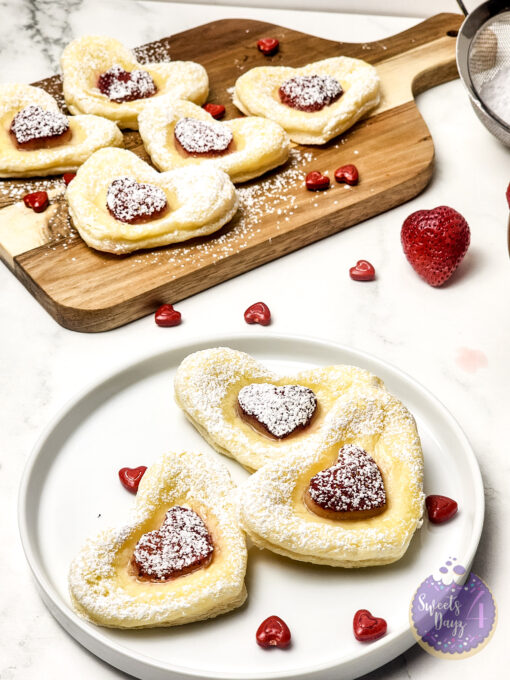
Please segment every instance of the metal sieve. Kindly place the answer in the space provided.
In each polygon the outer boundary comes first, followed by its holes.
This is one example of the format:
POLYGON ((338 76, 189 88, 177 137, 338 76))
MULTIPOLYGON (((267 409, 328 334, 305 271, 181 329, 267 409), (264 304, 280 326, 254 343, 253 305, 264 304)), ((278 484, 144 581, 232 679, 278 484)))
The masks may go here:
MULTIPOLYGON (((510 0, 488 0, 468 14, 460 29, 457 40, 457 65, 460 76, 468 92, 473 109, 478 117, 489 131, 506 146, 510 146, 510 0), (497 105, 489 97, 497 89, 500 96, 504 96, 504 91, 490 84, 503 69, 508 69, 508 120, 502 118, 501 100, 497 105)), ((457 0, 462 11, 467 14, 465 7, 461 0, 457 0)))

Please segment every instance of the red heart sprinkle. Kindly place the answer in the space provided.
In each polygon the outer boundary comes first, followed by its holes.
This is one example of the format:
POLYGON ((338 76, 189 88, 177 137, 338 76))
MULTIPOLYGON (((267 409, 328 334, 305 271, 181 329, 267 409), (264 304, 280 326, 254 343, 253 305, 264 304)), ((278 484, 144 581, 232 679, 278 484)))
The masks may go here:
POLYGON ((273 615, 264 620, 260 625, 256 633, 256 640, 259 645, 264 648, 277 647, 284 649, 290 645, 291 639, 291 635, 290 630, 285 622, 279 617, 273 615))
POLYGON ((324 175, 318 171, 312 171, 306 175, 305 181, 306 187, 309 191, 318 191, 328 189, 330 185, 330 180, 328 176, 324 175))
POLYGON ((351 164, 347 164, 338 168, 334 174, 335 180, 340 183, 345 183, 349 185, 353 186, 357 184, 359 180, 359 174, 357 169, 355 165, 351 164))
POLYGON ((365 260, 359 260, 355 266, 350 268, 349 271, 350 276, 353 280, 360 281, 371 281, 375 279, 375 269, 371 263, 365 260))
POLYGON ((136 493, 140 482, 147 469, 147 466, 140 466, 135 468, 131 468, 125 467, 120 469, 118 473, 120 481, 125 488, 132 493, 136 493))
POLYGON ((31 209, 35 212, 39 213, 45 211, 49 204, 49 198, 47 192, 43 191, 28 194, 23 197, 23 201, 26 207, 31 209))
POLYGON ((267 56, 271 56, 277 52, 279 48, 279 41, 276 39, 268 37, 269 38, 263 38, 257 41, 257 46, 260 52, 267 56))
POLYGON ((208 112, 214 119, 221 119, 225 114, 225 106, 220 104, 208 103, 203 106, 204 110, 208 112))
POLYGON ((363 609, 356 612, 353 619, 353 627, 354 635, 358 641, 364 642, 367 641, 373 641, 382 637, 387 632, 387 622, 382 618, 374 617, 367 609, 363 609))
POLYGON ((509 207, 510 207, 510 184, 509 184, 506 191, 506 196, 509 207))
POLYGON ((457 513, 458 505, 456 501, 448 497, 440 495, 430 495, 426 497, 425 502, 428 515, 430 521, 435 524, 439 524, 447 521, 453 517, 457 513))
POLYGON ((265 303, 261 302, 257 302, 248 307, 244 313, 245 321, 249 324, 254 324, 256 323, 264 326, 269 325, 271 319, 271 315, 270 311, 268 307, 265 303))
POLYGON ((66 185, 70 185, 68 184, 75 178, 76 174, 77 173, 64 173, 63 175, 63 179, 66 185))
POLYGON ((157 309, 155 313, 155 321, 158 326, 165 327, 178 326, 181 322, 181 313, 173 308, 173 306, 169 304, 164 304, 157 309))

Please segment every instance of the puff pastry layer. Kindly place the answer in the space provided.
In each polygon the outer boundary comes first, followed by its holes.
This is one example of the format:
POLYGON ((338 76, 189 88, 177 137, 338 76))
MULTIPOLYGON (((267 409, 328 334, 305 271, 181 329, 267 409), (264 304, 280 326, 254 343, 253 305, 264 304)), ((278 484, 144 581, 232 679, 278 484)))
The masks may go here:
POLYGON ((59 108, 54 98, 41 88, 22 84, 1 84, 0 89, 0 177, 10 178, 55 175, 74 171, 98 149, 110 146, 121 146, 123 142, 122 134, 114 123, 98 116, 84 115, 67 117, 72 136, 69 141, 50 148, 34 150, 20 150, 13 143, 9 130, 13 119, 18 112, 31 105, 38 106, 46 111, 59 112, 59 108))
POLYGON ((199 63, 178 61, 159 63, 139 64, 131 51, 117 40, 106 36, 87 35, 74 40, 64 49, 61 60, 64 96, 69 110, 73 113, 90 113, 103 116, 116 122, 122 128, 138 129, 137 117, 149 101, 166 94, 171 94, 174 99, 188 99, 199 104, 204 103, 208 95, 208 78, 206 70, 199 63), (143 70, 149 73, 157 88, 156 94, 151 97, 127 102, 116 103, 100 92, 97 86, 98 77, 115 65, 119 65, 127 71, 143 70))
POLYGON ((301 68, 270 66, 253 68, 237 79, 233 97, 234 104, 246 115, 262 116, 278 122, 288 133, 292 141, 302 144, 323 144, 348 129, 359 119, 379 103, 379 79, 375 68, 362 60, 341 56, 310 63, 301 68), (295 109, 281 102, 279 95, 279 89, 284 82, 294 77, 308 75, 331 76, 341 83, 343 94, 336 101, 320 110, 310 112, 295 109))
POLYGON ((131 151, 117 149, 105 149, 95 153, 80 169, 67 191, 70 214, 74 225, 88 245, 99 250, 120 254, 140 249, 157 247, 209 234, 219 229, 232 218, 236 211, 238 202, 235 188, 226 174, 216 169, 193 166, 160 174, 131 151), (106 206, 106 196, 110 183, 121 177, 129 177, 140 183, 152 184, 161 188, 165 192, 169 209, 162 216, 143 223, 131 224, 118 220, 111 215, 106 206))
POLYGON ((166 454, 148 469, 141 481, 129 521, 121 528, 105 530, 96 537, 88 540, 71 565, 69 573, 69 588, 73 606, 81 616, 99 625, 122 628, 135 628, 178 625, 217 616, 241 605, 247 596, 244 581, 247 558, 244 534, 238 523, 236 511, 232 501, 234 486, 226 469, 218 460, 204 454, 183 452, 166 454), (133 553, 141 536, 160 527, 168 509, 175 506, 187 507, 197 513, 205 523, 213 541, 214 549, 212 560, 208 566, 162 583, 141 581, 134 576, 130 568, 133 553))
POLYGON ((216 123, 211 115, 199 106, 187 101, 175 101, 172 96, 163 96, 147 105, 139 117, 139 129, 141 137, 154 165, 162 170, 198 164, 218 168, 228 173, 234 183, 244 182, 254 178, 286 162, 290 151, 290 141, 288 136, 280 125, 270 120, 253 116, 235 119, 221 123, 216 123), (232 131, 234 150, 224 155, 211 157, 184 156, 176 147, 174 133, 176 123, 182 118, 190 118, 225 126, 232 131))
POLYGON ((257 546, 297 560, 340 567, 357 567, 387 564, 400 559, 406 550, 415 530, 421 525, 424 497, 422 489, 423 463, 420 441, 413 417, 400 401, 384 390, 363 386, 349 392, 338 400, 331 415, 328 430, 319 446, 312 446, 265 466, 248 479, 239 490, 241 523, 257 546), (312 477, 335 463, 340 449, 348 443, 363 448, 376 462, 382 474, 386 492, 387 509, 379 515, 365 519, 334 520, 320 517, 306 507, 303 497, 312 477))
POLYGON ((374 375, 357 367, 340 365, 318 368, 301 372, 293 376, 280 376, 270 371, 246 353, 226 348, 214 348, 190 354, 180 365, 174 380, 175 398, 187 417, 208 443, 221 453, 235 459, 249 470, 255 470, 270 462, 282 459, 295 452, 313 449, 329 426, 330 413, 341 395, 354 388, 382 386, 382 382, 374 375), (317 410, 310 425, 301 431, 282 439, 273 439, 257 431, 240 417, 237 406, 238 395, 241 389, 252 383, 269 383, 275 385, 299 384, 312 390, 317 398, 317 410))

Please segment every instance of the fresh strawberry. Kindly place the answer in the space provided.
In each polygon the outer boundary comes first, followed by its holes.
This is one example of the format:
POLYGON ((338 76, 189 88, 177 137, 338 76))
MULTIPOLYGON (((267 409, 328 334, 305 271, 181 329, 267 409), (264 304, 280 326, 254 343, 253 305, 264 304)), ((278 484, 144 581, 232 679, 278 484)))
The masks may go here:
POLYGON ((431 210, 421 210, 413 213, 404 221, 401 232, 401 240, 405 255, 413 268, 426 282, 435 287, 439 286, 449 279, 460 263, 468 248, 470 241, 470 228, 462 215, 450 207, 441 206, 431 210))

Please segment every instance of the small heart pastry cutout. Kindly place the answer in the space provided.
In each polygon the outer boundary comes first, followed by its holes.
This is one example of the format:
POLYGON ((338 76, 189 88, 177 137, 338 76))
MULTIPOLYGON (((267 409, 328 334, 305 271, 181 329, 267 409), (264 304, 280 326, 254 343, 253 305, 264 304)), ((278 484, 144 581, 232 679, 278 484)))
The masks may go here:
POLYGON ((384 636, 387 630, 387 623, 384 618, 374 617, 367 609, 363 609, 356 612, 353 619, 353 629, 356 639, 363 642, 376 640, 384 636))

